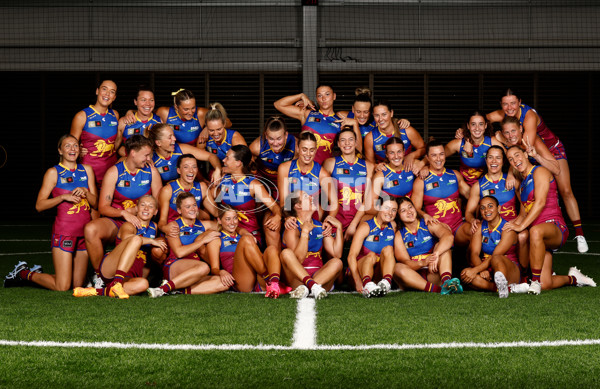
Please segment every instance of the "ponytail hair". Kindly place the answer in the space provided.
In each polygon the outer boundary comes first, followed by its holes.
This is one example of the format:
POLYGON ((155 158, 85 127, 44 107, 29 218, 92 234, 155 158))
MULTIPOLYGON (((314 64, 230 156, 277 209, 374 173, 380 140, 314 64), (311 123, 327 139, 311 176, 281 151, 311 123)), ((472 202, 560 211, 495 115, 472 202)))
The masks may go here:
POLYGON ((251 171, 255 169, 255 166, 252 160, 252 154, 248 146, 240 144, 239 145, 235 145, 231 147, 232 155, 235 160, 242 162, 242 169, 247 175, 251 171))
POLYGON ((227 121, 228 117, 227 118, 227 113, 223 105, 217 102, 215 102, 210 104, 208 111, 205 116, 205 124, 210 121, 217 120, 221 120, 224 126, 227 121))
POLYGON ((194 94, 189 90, 185 89, 179 89, 178 91, 170 93, 173 97, 174 95, 174 106, 178 106, 184 101, 190 100, 195 98, 194 94))
POLYGON ((265 123, 263 133, 261 134, 260 141, 261 146, 265 146, 267 142, 265 134, 268 130, 274 132, 282 130, 282 129, 287 132, 287 127, 285 121, 282 117, 278 116, 270 116, 265 123))

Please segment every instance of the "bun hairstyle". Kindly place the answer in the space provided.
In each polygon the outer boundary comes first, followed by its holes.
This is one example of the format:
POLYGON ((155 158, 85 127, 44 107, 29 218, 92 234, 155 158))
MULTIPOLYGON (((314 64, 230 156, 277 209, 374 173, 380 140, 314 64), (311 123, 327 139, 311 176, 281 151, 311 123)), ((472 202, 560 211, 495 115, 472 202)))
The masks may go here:
POLYGON ((224 126, 228 118, 227 113, 223 105, 217 102, 215 102, 210 104, 208 111, 205 116, 205 123, 210 121, 217 120, 221 120, 224 126))
POLYGON ((266 135, 265 135, 267 131, 272 132, 276 132, 282 130, 287 131, 287 127, 285 121, 282 117, 278 116, 271 116, 266 120, 264 127, 263 132, 260 137, 261 146, 265 146, 267 144, 266 135))
POLYGON ((357 97, 363 95, 364 95, 370 99, 371 99, 372 95, 372 92, 370 88, 366 87, 362 86, 364 87, 359 87, 355 89, 355 96, 357 97))
POLYGON ((170 93, 173 97, 174 95, 174 106, 178 106, 184 101, 190 100, 195 98, 194 94, 190 91, 186 89, 179 89, 178 91, 170 93))

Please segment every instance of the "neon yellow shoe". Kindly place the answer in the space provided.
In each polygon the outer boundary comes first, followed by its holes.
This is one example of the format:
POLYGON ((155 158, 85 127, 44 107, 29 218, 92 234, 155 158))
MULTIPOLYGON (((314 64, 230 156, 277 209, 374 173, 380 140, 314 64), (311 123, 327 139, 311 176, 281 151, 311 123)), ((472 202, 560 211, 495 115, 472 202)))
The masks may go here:
POLYGON ((73 291, 73 296, 76 297, 84 297, 97 296, 97 292, 95 288, 91 287, 85 288, 80 287, 76 287, 73 291))
POLYGON ((121 283, 115 283, 111 288, 109 292, 109 296, 112 297, 120 299, 129 299, 129 295, 124 291, 123 286, 121 283))

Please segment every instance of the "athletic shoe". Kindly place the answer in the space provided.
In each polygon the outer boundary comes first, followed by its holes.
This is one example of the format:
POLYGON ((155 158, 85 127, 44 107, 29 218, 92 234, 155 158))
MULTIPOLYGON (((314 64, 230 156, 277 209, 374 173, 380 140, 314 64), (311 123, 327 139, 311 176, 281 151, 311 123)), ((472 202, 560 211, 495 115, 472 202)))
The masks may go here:
POLYGON ((494 275, 494 279, 498 292, 499 298, 507 298, 509 294, 508 285, 506 278, 502 272, 495 272, 494 275))
POLYGON ((568 272, 569 277, 570 276, 574 276, 576 279, 576 286, 580 287, 587 286, 596 287, 596 285, 595 281, 591 278, 583 274, 580 270, 575 267, 571 267, 568 272))
POLYGON ((279 282, 273 282, 271 283, 267 283, 265 297, 275 299, 279 297, 280 291, 279 282))
POLYGON ((383 279, 376 285, 381 289, 380 296, 384 296, 391 290, 391 286, 389 282, 387 280, 383 279))
POLYGON ((362 290, 363 295, 367 298, 376 297, 380 296, 382 293, 382 289, 377 285, 373 282, 371 281, 364 285, 363 288, 363 292, 362 290))
POLYGON ((35 264, 29 269, 31 272, 42 273, 43 271, 42 265, 39 265, 35 264))
POLYGON ((298 299, 302 299, 307 297, 309 294, 309 292, 308 288, 304 285, 299 285, 297 288, 290 292, 290 298, 298 299))
POLYGON ((312 286, 311 291, 311 295, 315 300, 319 300, 324 298, 327 297, 327 293, 325 289, 320 285, 316 283, 312 286))
POLYGON ((7 280, 20 279, 19 275, 20 271, 28 269, 28 267, 27 262, 23 261, 19 261, 15 266, 13 270, 5 276, 5 280, 7 280))
POLYGON ((528 289, 528 294, 539 295, 541 292, 541 283, 538 281, 532 281, 528 289))
POLYGON ((97 296, 97 293, 96 288, 91 287, 87 288, 77 287, 73 290, 73 296, 76 297, 84 297, 97 296))
POLYGON ((514 283, 509 285, 510 294, 511 293, 521 294, 528 293, 529 288, 529 284, 528 283, 524 283, 514 284, 514 283))
POLYGON ((284 286, 281 286, 281 284, 278 286, 280 287, 280 291, 279 296, 285 295, 286 294, 290 294, 288 293, 292 292, 292 288, 289 286, 284 284, 284 286))
POLYGON ((586 253, 589 249, 587 242, 584 236, 583 235, 579 235, 575 237, 575 239, 577 242, 577 248, 580 253, 586 253))
POLYGON ((152 298, 156 298, 161 297, 167 295, 160 287, 155 287, 157 288, 148 288, 147 291, 148 295, 152 298))
POLYGON ((458 294, 463 293, 463 289, 458 278, 453 278, 445 281, 442 285, 442 289, 440 293, 442 295, 454 294, 458 294))
POLYGON ((104 282, 101 277, 98 276, 98 274, 94 273, 92 277, 91 284, 92 282, 92 287, 99 289, 104 288, 105 286, 104 282))
POLYGON ((117 282, 111 287, 109 292, 109 296, 112 297, 120 299, 129 299, 129 295, 124 291, 123 286, 122 284, 117 282))

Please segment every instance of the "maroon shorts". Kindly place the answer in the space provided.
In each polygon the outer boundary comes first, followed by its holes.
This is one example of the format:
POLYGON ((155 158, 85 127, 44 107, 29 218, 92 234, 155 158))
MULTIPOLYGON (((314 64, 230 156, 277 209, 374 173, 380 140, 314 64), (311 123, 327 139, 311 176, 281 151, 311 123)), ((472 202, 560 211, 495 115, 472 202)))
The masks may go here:
POLYGON ((564 159, 567 160, 566 152, 564 146, 560 140, 558 140, 555 144, 548 148, 556 160, 564 159))
MULTIPOLYGON (((146 253, 140 249, 137 254, 134 262, 125 276, 127 278, 132 278, 143 277, 143 270, 146 263, 146 253)), ((105 254, 99 266, 101 279, 104 281, 105 285, 109 285, 112 281, 114 277, 112 278, 108 278, 103 275, 101 269, 102 269, 102 265, 108 254, 105 254)))
POLYGON ((185 260, 183 259, 192 260, 196 260, 200 261, 199 257, 196 254, 195 258, 172 258, 168 259, 164 262, 162 266, 163 274, 163 278, 166 280, 171 280, 170 275, 170 267, 175 263, 180 260, 185 260))
POLYGON ((76 251, 82 251, 86 250, 85 241, 83 236, 76 237, 56 234, 52 234, 52 240, 51 244, 52 248, 58 248, 63 251, 70 253, 74 253, 76 251))

